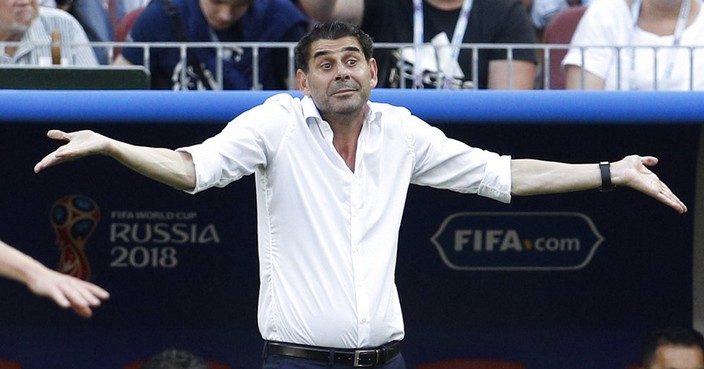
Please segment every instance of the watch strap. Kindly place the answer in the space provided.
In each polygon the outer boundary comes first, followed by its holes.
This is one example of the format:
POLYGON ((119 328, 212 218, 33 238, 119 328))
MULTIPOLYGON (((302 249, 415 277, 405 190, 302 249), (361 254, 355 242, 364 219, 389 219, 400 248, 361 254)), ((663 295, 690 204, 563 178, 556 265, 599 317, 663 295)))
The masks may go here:
POLYGON ((599 192, 608 192, 613 190, 614 186, 611 181, 611 177, 610 164, 608 161, 601 161, 599 165, 601 176, 601 185, 599 188, 599 192))

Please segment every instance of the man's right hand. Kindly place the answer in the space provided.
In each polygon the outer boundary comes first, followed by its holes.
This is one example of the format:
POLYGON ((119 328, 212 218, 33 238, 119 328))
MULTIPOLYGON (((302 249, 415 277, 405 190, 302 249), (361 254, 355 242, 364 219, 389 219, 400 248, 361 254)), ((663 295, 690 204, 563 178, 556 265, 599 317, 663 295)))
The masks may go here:
POLYGON ((90 155, 105 154, 110 141, 106 137, 89 130, 85 130, 69 133, 58 130, 50 130, 47 134, 48 138, 67 142, 46 156, 34 166, 34 170, 36 174, 48 167, 65 162, 81 158, 90 155))

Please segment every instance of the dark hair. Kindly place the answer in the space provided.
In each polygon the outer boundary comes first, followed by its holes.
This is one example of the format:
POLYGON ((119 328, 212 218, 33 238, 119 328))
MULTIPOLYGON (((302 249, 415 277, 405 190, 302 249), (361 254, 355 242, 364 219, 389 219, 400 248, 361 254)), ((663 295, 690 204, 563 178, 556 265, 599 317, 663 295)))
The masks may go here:
POLYGON ((186 350, 172 349, 167 349, 152 357, 145 362, 140 369, 210 369, 203 359, 186 350))
POLYGON ((642 343, 641 364, 643 368, 649 368, 653 363, 657 349, 661 346, 666 345, 670 345, 690 347, 699 347, 704 354, 704 336, 699 332, 691 328, 679 327, 669 327, 652 331, 646 335, 642 343))
POLYGON ((313 42, 323 39, 326 40, 334 40, 349 36, 355 37, 359 42, 367 62, 371 59, 373 50, 373 43, 371 37, 356 26, 342 21, 334 21, 327 23, 318 23, 299 41, 295 49, 295 63, 296 69, 302 69, 304 72, 308 72, 308 63, 310 56, 310 49, 313 42))

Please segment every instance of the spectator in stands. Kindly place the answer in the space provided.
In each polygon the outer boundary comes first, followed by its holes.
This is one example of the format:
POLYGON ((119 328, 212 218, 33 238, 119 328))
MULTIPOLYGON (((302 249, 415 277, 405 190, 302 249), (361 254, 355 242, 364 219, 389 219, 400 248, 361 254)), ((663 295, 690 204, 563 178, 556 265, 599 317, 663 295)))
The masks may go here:
POLYGON ((205 361, 205 360, 186 350, 176 349, 167 349, 152 357, 143 364, 140 369, 210 369, 205 361))
POLYGON ((480 49, 479 54, 478 77, 473 76, 472 49, 461 49, 457 55, 453 46, 463 43, 500 44, 518 43, 535 44, 536 40, 535 33, 525 8, 519 0, 389 0, 382 1, 368 0, 339 0, 329 18, 346 20, 358 25, 373 38, 375 43, 383 42, 420 44, 429 42, 442 48, 425 47, 416 52, 414 46, 398 50, 377 48, 376 53, 379 69, 379 87, 410 87, 422 84, 428 87, 443 87, 493 89, 532 89, 535 83, 536 67, 535 49, 513 49, 513 62, 509 63, 506 49, 480 49), (417 54, 423 55, 422 65, 414 67, 411 62, 417 54), (414 30, 422 30, 422 40, 414 39, 414 35, 421 35, 414 30), (408 61, 400 64, 399 56, 408 61), (461 9, 466 6, 469 16, 461 9), (416 1, 421 6, 414 8, 416 1), (440 62, 436 64, 436 55, 440 62), (474 80, 479 83, 475 87, 474 80))
POLYGON ((47 268, 36 260, 5 243, 0 240, 0 275, 18 281, 25 285, 36 295, 50 298, 60 306, 64 308, 71 308, 78 314, 87 318, 92 316, 92 307, 98 307, 102 301, 110 296, 105 290, 93 284, 68 275, 57 272, 47 268))
POLYGON ((704 369, 704 338, 700 332, 690 328, 671 327, 653 331, 646 335, 642 343, 641 364, 641 369, 704 369))
POLYGON ((39 6, 38 0, 0 0, 0 42, 12 42, 13 44, 5 45, 0 56, 0 64, 20 64, 43 65, 59 64, 63 65, 90 66, 98 64, 94 53, 88 44, 88 39, 85 32, 77 20, 69 14, 62 10, 39 6), (54 47, 52 43, 53 36, 58 42, 60 46, 54 47))
POLYGON ((530 11, 531 19, 535 28, 539 31, 543 30, 554 16, 561 11, 570 6, 587 5, 589 4, 590 0, 531 0, 530 11))
POLYGON ((566 88, 573 89, 640 90, 704 90, 704 14, 700 0, 593 0, 581 20, 572 39, 571 47, 562 63, 566 71, 566 88), (605 45, 622 46, 633 46, 619 49, 614 47, 597 47, 605 45), (698 48, 685 48, 676 46, 693 46, 698 48), (653 47, 661 47, 655 51, 653 47))
MULTIPOLYGON (((56 6, 57 7, 68 12, 76 18, 83 28, 91 42, 110 42, 114 41, 114 27, 108 12, 107 3, 101 0, 55 0, 56 6)), ((95 46, 93 49, 99 63, 105 65, 110 63, 108 56, 109 47, 101 47, 95 46)))
MULTIPOLYGON (((154 0, 145 9, 134 24, 128 37, 128 41, 143 42, 168 42, 183 41, 206 42, 257 42, 296 41, 303 36, 308 28, 308 18, 289 0, 154 0)), ((289 85, 289 50, 285 48, 259 48, 258 67, 258 85, 254 86, 254 68, 251 48, 226 48, 220 61, 214 48, 189 48, 189 57, 182 61, 179 48, 151 48, 149 60, 153 89, 218 89, 216 81, 219 61, 222 65, 223 89, 287 89, 289 85)), ((115 64, 143 64, 144 57, 143 49, 124 47, 115 64)))
POLYGON ((255 174, 260 264, 259 327, 265 343, 263 368, 322 368, 373 367, 379 369, 406 369, 399 343, 405 336, 402 313, 394 278, 398 233, 410 184, 414 184, 481 196, 508 203, 513 196, 545 194, 597 189, 610 190, 614 184, 644 192, 683 214, 688 209, 648 167, 657 164, 657 158, 632 155, 613 163, 574 164, 528 159, 517 159, 473 147, 448 137, 404 108, 369 101, 378 78, 371 37, 355 26, 342 22, 318 23, 295 47, 296 76, 303 98, 281 93, 235 118, 220 133, 196 145, 175 150, 133 145, 87 130, 73 132, 49 131, 47 137, 67 142, 38 162, 34 169, 36 173, 55 165, 93 155, 105 155, 149 178, 190 193, 225 186, 248 175, 255 174))

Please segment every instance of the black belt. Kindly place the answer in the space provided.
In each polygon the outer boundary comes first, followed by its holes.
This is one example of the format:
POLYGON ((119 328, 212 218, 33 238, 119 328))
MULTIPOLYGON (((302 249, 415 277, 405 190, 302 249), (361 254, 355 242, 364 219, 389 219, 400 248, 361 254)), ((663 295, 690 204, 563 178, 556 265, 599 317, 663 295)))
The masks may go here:
POLYGON ((265 343, 264 355, 278 355, 306 359, 321 362, 336 364, 348 365, 352 367, 371 367, 383 364, 395 357, 400 353, 400 341, 395 341, 376 348, 348 349, 329 348, 294 344, 270 341, 265 343))

